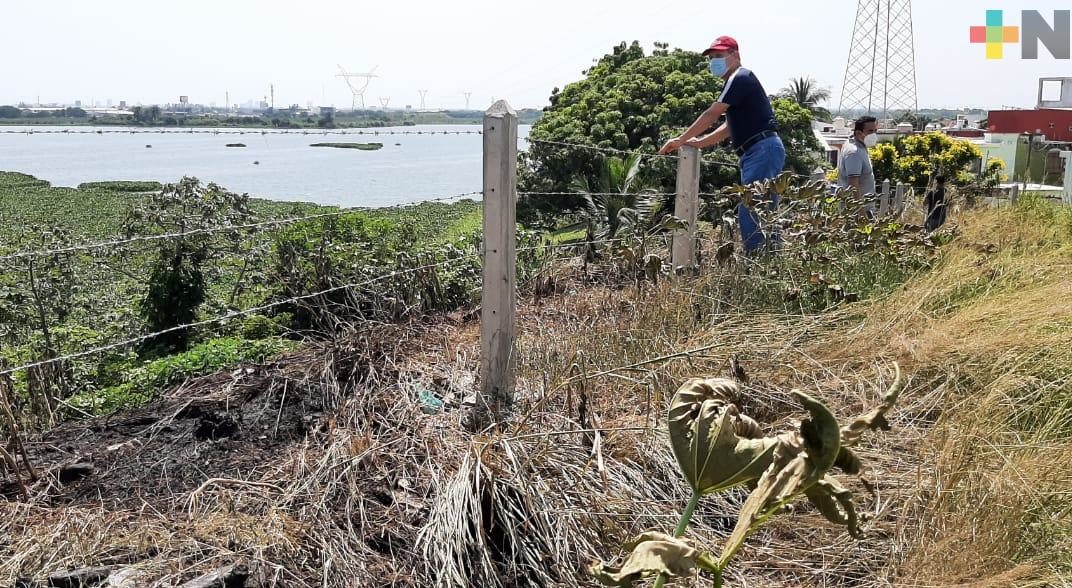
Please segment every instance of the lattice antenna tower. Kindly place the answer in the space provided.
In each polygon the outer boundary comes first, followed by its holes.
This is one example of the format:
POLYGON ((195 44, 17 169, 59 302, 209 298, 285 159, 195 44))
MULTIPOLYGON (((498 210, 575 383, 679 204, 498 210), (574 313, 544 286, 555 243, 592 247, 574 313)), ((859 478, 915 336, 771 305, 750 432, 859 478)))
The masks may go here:
POLYGON ((340 72, 336 77, 342 77, 352 92, 353 97, 351 110, 356 110, 357 101, 360 101, 362 111, 366 108, 364 96, 372 78, 380 77, 374 73, 378 66, 373 67, 372 70, 366 73, 354 73, 348 72, 340 65, 338 65, 340 72), (363 83, 358 82, 354 80, 363 80, 363 83))
POLYGON ((856 20, 848 56, 839 112, 844 115, 856 112, 865 112, 885 120, 892 114, 906 111, 914 113, 918 110, 917 84, 912 9, 911 0, 859 0, 856 20))
POLYGON ((426 97, 428 93, 427 89, 422 90, 418 90, 420 97, 420 109, 422 110, 426 109, 426 97))

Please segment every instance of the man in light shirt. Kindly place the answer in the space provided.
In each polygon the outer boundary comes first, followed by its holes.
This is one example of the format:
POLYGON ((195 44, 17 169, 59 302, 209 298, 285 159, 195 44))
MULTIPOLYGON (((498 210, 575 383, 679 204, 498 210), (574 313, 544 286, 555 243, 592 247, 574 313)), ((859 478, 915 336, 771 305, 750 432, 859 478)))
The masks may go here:
POLYGON ((844 189, 852 189, 858 197, 864 198, 865 203, 864 209, 872 219, 875 215, 876 181, 870 156, 869 149, 878 143, 878 129, 876 117, 870 116, 865 116, 855 121, 853 136, 848 143, 843 146, 838 166, 838 186, 844 189))

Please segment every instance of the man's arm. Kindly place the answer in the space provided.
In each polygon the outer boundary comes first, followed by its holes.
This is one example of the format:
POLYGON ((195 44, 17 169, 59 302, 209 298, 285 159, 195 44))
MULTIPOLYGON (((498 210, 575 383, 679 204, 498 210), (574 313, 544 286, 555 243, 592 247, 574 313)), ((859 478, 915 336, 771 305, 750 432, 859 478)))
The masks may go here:
POLYGON ((720 144, 729 138, 730 132, 728 124, 724 123, 713 132, 703 136, 687 140, 685 145, 702 149, 720 144))
MULTIPOLYGON (((722 115, 728 111, 730 105, 722 102, 716 102, 697 118, 695 122, 683 133, 679 137, 669 140, 659 151, 660 154, 667 154, 675 151, 688 141, 698 136, 716 123, 722 115)), ((721 132, 728 133, 728 129, 724 125, 707 137, 717 135, 721 132)))
POLYGON ((859 196, 863 196, 862 192, 861 183, 861 175, 856 175, 854 176, 850 176, 847 180, 850 187, 853 191, 855 195, 859 196))

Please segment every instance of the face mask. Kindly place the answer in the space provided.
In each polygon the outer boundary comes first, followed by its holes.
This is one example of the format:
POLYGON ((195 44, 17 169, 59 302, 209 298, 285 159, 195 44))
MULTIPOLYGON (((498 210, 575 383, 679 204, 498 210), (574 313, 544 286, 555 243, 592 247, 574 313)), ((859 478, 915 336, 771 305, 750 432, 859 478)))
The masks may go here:
POLYGON ((709 65, 709 69, 714 76, 718 77, 723 77, 728 70, 728 66, 725 58, 711 58, 709 65))
POLYGON ((879 138, 877 134, 872 134, 865 137, 864 144, 869 148, 875 147, 879 142, 879 138))

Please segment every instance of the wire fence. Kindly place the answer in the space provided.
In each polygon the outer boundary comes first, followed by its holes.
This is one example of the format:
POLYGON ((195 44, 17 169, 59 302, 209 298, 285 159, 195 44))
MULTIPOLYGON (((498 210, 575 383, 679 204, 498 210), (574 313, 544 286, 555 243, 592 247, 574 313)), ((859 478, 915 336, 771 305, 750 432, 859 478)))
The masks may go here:
POLYGON ((398 130, 342 129, 238 129, 228 130, 211 128, 207 129, 123 129, 74 130, 70 129, 32 129, 0 129, 0 134, 21 134, 25 135, 42 134, 94 134, 98 135, 111 134, 199 134, 222 135, 349 135, 381 136, 436 135, 483 135, 483 130, 424 130, 402 131, 398 130))
MULTIPOLYGON (((174 333, 222 323, 235 319, 272 310, 279 307, 317 298, 343 291, 351 290, 426 271, 439 269, 455 265, 462 265, 482 257, 481 253, 476 252, 451 259, 404 269, 394 270, 373 278, 324 289, 302 295, 290 297, 205 319, 159 330, 79 351, 0 370, 0 377, 3 377, 45 366, 79 359, 135 345, 174 333)), ((517 253, 536 251, 555 251, 593 245, 600 245, 625 242, 624 238, 606 238, 594 240, 543 244, 516 248, 517 253)))
MULTIPOLYGON (((393 279, 481 259, 487 267, 485 249, 491 247, 485 242, 480 251, 414 267, 394 270, 372 278, 359 280, 301 295, 255 304, 243 310, 232 310, 222 314, 101 345, 0 370, 0 377, 57 363, 75 360, 153 340, 171 334, 216 324, 344 291, 352 290, 393 279)), ((330 218, 371 209, 355 207, 241 224, 217 226, 180 232, 113 238, 95 242, 33 250, 21 251, 0 255, 0 262, 121 247, 130 244, 217 234, 252 233, 297 223, 330 218)), ((0 131, 10 133, 54 133, 71 134, 140 133, 238 135, 247 134, 344 135, 482 135, 483 131, 465 130, 454 131, 340 130, 284 130, 162 129, 150 130, 128 129, 100 130, 46 130, 30 129, 0 131)), ((548 242, 532 245, 521 243, 514 247, 515 253, 573 250, 594 246, 618 244, 629 241, 631 237, 611 237, 592 239, 590 233, 587 239, 576 241, 548 242)), ((681 160, 681 155, 643 153, 615 148, 552 140, 526 139, 530 144, 570 148, 605 154, 635 155, 648 160, 681 160)), ((677 193, 648 191, 628 193, 615 192, 513 191, 519 197, 610 197, 619 196, 674 197, 677 193)), ((404 208, 425 203, 450 202, 483 194, 483 190, 430 198, 374 210, 379 211, 404 208)), ((735 169, 739 167, 725 162, 701 159, 700 163, 735 169)), ((501 184, 494 194, 510 194, 506 184, 501 184)), ((508 264, 509 272, 518 271, 516 257, 508 264)), ((695 200, 698 192, 694 189, 688 197, 695 200)), ((694 180, 698 183, 698 172, 693 169, 694 180)), ((489 153, 485 143, 485 164, 489 153)), ((720 194, 700 194, 706 196, 716 196, 720 194)))
POLYGON ((475 259, 480 254, 472 254, 466 256, 403 270, 395 270, 372 279, 338 286, 303 295, 296 296, 202 320, 184 324, 81 351, 0 370, 0 377, 56 363, 73 360, 133 345, 169 334, 223 322, 273 309, 282 306, 316 298, 341 291, 354 289, 399 277, 475 259))
MULTIPOLYGON (((529 144, 539 144, 588 150, 597 152, 630 156, 634 155, 638 156, 642 159, 652 159, 677 160, 682 157, 679 155, 675 155, 652 153, 645 153, 638 151, 596 146, 577 143, 540 139, 524 138, 529 144)), ((701 164, 737 170, 741 169, 739 165, 710 159, 705 159, 701 158, 701 164)))
POLYGON ((256 232, 262 230, 313 220, 336 217, 357 212, 397 210, 429 203, 449 203, 473 196, 482 196, 483 192, 475 191, 446 196, 435 197, 381 208, 352 207, 330 212, 299 216, 238 225, 228 225, 178 232, 165 233, 156 235, 143 235, 48 249, 22 251, 0 256, 1 262, 104 249, 138 243, 242 231, 256 232))

